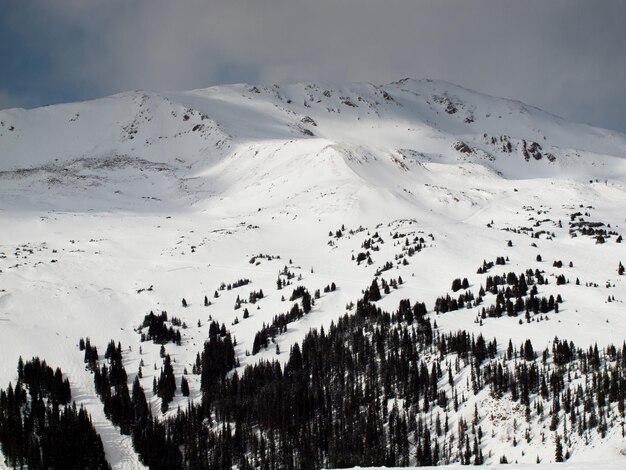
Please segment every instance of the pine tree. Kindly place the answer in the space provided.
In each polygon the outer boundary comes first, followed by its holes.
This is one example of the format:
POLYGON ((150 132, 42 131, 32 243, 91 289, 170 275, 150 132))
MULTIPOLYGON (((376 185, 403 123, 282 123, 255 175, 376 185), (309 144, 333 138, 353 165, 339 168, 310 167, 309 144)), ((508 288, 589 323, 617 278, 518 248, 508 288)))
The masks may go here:
POLYGON ((184 397, 188 397, 190 393, 189 386, 186 378, 183 376, 181 380, 181 392, 184 397))
POLYGON ((166 354, 164 360, 163 367, 157 383, 157 394, 162 400, 162 404, 161 409, 163 412, 167 411, 169 403, 173 399, 176 389, 176 382, 169 354, 166 354))
POLYGON ((562 462, 564 461, 563 456, 563 450, 560 437, 557 433, 555 439, 555 462, 562 462))
POLYGON ((302 308, 305 314, 309 313, 311 310, 311 297, 307 290, 305 291, 302 296, 302 308))
POLYGON ((380 292, 380 291, 376 277, 372 282, 372 283, 369 289, 369 300, 372 301, 377 301, 381 299, 382 298, 380 292))

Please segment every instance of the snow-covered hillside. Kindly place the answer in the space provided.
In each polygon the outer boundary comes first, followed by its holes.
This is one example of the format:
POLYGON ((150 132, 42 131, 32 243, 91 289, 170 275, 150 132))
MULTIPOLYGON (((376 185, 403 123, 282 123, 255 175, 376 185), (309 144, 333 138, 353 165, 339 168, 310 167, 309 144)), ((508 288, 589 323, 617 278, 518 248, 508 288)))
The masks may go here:
MULTIPOLYGON (((39 356, 68 375, 74 399, 87 407, 103 440, 107 458, 114 468, 142 468, 129 436, 122 436, 106 417, 77 343, 87 336, 102 354, 110 339, 121 342, 129 387, 142 364, 142 383, 156 417, 162 401, 151 392, 161 366, 160 344, 142 340, 138 330, 149 311, 180 318, 181 345, 166 344, 178 381, 186 369, 192 400, 200 401, 200 377, 191 373, 212 321, 224 324, 236 341, 235 351, 241 367, 264 359, 288 361, 290 347, 312 328, 328 327, 354 305, 375 278, 386 283, 403 278, 375 303, 391 313, 402 299, 423 302, 440 332, 463 330, 497 341, 502 355, 510 338, 517 348, 528 338, 539 353, 552 345, 555 335, 580 347, 622 345, 626 338, 626 276, 618 273, 619 262, 625 263, 626 192, 626 135, 570 122, 518 102, 486 96, 445 82, 405 80, 382 86, 363 84, 232 85, 185 92, 129 92, 93 101, 26 110, 0 110, 0 388, 16 380, 17 359, 39 356), (537 298, 562 296, 557 308, 507 316, 506 306, 487 287, 487 276, 528 273, 536 273, 537 298), (320 293, 309 313, 288 324, 287 332, 274 337, 275 344, 252 355, 256 333, 291 308, 290 294, 298 285, 320 293), (457 297, 468 290, 477 298, 483 285, 482 303, 458 306, 457 297), (467 286, 455 292, 450 287, 455 279, 467 279, 467 286), (440 298, 449 294, 457 306, 441 308, 440 298), (501 316, 488 311, 497 305, 505 310, 501 316), (291 283, 277 290, 277 278, 291 283)), ((524 413, 510 399, 494 400, 482 392, 463 404, 458 416, 472 417, 475 403, 499 418, 483 428, 486 463, 496 463, 504 453, 511 462, 548 462, 554 459, 554 442, 538 438, 548 424, 537 420, 532 442, 514 438, 524 413)), ((573 459, 617 458, 626 449, 617 417, 605 438, 573 438, 568 450, 573 459)), ((172 415, 189 400, 177 391, 168 413, 172 415)), ((463 385, 470 371, 461 369, 463 385)))
MULTIPOLYGON (((404 80, 384 86, 315 84, 263 87, 239 85, 176 93, 126 93, 94 101, 28 110, 0 111, 1 172, 4 207, 151 211, 164 209, 163 200, 177 208, 214 208, 223 198, 239 213, 259 208, 248 202, 251 197, 273 210, 292 206, 327 213, 336 205, 342 213, 361 201, 364 192, 387 195, 414 207, 426 198, 445 203, 451 197, 444 189, 463 186, 469 175, 488 187, 501 175, 510 180, 537 178, 621 180, 626 173, 626 140, 623 135, 565 121, 523 104, 485 96, 444 82, 404 80), (32 193, 47 195, 34 205, 32 193), (24 199, 26 189, 32 197, 24 199)), ((471 194, 462 198, 461 204, 475 202, 471 194)))
MULTIPOLYGON (((541 467, 542 470, 617 470, 622 468, 622 462, 588 462, 586 463, 564 463, 546 464, 541 467)), ((513 465, 506 467, 514 470, 532 470, 538 468, 534 465, 513 465)), ((438 466, 436 470, 460 470, 464 468, 462 465, 449 465, 447 466, 438 466)), ((484 470, 492 470, 500 468, 500 466, 492 465, 483 466, 484 470)), ((418 467, 423 470, 431 470, 436 467, 418 467)), ((365 468, 367 467, 358 467, 364 470, 373 470, 377 467, 365 468)))

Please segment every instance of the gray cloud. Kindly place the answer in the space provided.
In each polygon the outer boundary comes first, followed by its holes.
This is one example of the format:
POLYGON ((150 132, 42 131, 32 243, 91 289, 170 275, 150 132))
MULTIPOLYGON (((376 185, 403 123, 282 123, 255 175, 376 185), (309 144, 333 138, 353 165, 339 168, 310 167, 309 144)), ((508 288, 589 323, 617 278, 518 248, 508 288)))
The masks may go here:
POLYGON ((90 97, 131 89, 182 89, 202 87, 223 82, 249 81, 266 83, 319 80, 387 82, 407 76, 440 78, 491 94, 519 99, 568 118, 626 131, 626 33, 620 23, 626 16, 626 3, 622 1, 553 0, 504 1, 324 0, 304 2, 281 0, 154 0, 148 1, 42 0, 22 2, 10 15, 22 53, 35 55, 45 62, 47 79, 58 87, 60 96, 90 97))
POLYGON ((13 95, 5 91, 0 90, 0 109, 4 109, 22 106, 24 106, 24 99, 13 95))

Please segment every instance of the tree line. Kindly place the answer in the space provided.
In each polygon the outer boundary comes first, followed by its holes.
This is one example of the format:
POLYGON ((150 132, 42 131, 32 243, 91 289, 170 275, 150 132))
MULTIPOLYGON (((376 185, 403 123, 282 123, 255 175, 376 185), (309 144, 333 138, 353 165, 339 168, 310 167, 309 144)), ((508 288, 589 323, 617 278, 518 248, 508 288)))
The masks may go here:
POLYGON ((71 390, 68 379, 64 379, 61 369, 53 370, 43 361, 36 357, 26 363, 20 358, 18 364, 18 380, 14 388, 12 384, 0 391, 0 445, 7 464, 14 468, 74 470, 85 469, 107 470, 111 468, 106 460, 102 442, 93 425, 90 417, 83 407, 77 408, 75 403, 71 403, 71 390))

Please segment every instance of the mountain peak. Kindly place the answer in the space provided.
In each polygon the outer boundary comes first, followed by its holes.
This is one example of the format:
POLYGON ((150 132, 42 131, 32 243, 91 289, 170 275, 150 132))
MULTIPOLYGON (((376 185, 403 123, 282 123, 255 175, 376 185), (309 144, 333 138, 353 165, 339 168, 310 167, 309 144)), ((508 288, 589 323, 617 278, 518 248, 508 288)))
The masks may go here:
POLYGON ((625 175, 626 136, 566 121, 517 102, 488 96, 444 81, 406 78, 386 85, 317 82, 267 86, 248 84, 227 85, 182 92, 125 92, 103 99, 35 109, 0 111, 1 176, 21 186, 24 178, 43 189, 50 180, 66 191, 92 191, 86 180, 108 186, 113 194, 133 177, 129 170, 156 171, 168 181, 156 198, 185 205, 238 192, 242 182, 253 183, 256 190, 269 194, 276 181, 290 181, 285 198, 303 197, 310 190, 328 191, 348 181, 351 192, 366 187, 389 193, 409 204, 418 204, 417 196, 426 184, 434 184, 443 172, 447 178, 477 177, 516 180, 535 178, 570 178, 581 181, 594 178, 624 181, 625 175), (301 169, 314 168, 320 179, 310 179, 301 169))

